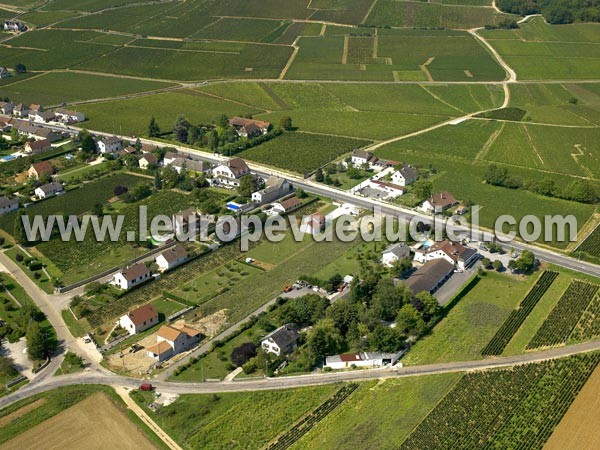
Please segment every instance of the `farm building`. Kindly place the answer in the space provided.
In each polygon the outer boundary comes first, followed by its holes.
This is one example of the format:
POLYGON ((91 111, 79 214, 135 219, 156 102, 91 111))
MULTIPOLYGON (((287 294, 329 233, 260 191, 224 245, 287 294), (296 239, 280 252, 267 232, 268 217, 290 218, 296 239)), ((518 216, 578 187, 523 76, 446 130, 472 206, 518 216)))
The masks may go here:
POLYGON ((0 197, 0 215, 8 213, 19 209, 19 200, 16 198, 10 198, 6 196, 2 196, 4 197, 0 197))
POLYGON ((405 259, 410 258, 411 254, 411 248, 404 243, 396 243, 389 246, 383 251, 382 256, 382 263, 387 266, 390 267, 397 261, 405 259))
POLYGON ((153 306, 149 304, 147 304, 133 310, 122 316, 119 320, 119 325, 126 330, 127 330, 130 335, 134 335, 150 328, 158 323, 159 319, 158 314, 153 306))
POLYGON ((437 259, 428 262, 411 275, 406 282, 414 296, 423 291, 433 293, 447 281, 452 275, 454 271, 454 266, 450 263, 443 259, 437 259))
POLYGON ((161 253, 157 256, 155 261, 158 266, 160 271, 162 272, 170 270, 186 262, 188 258, 188 254, 185 248, 181 244, 177 244, 161 253))
POLYGON ((295 350, 299 336, 298 330, 294 324, 289 323, 280 327, 269 334, 265 338, 261 340, 261 346, 265 352, 274 354, 277 356, 290 353, 295 350))
POLYGON ((47 151, 51 149, 51 142, 46 139, 30 142, 29 141, 25 143, 24 148, 25 152, 29 154, 39 154, 47 151))
POLYGON ((64 192, 64 189, 61 183, 55 182, 51 182, 38 187, 34 190, 35 196, 39 199, 45 199, 59 194, 64 192))
POLYGON ((130 289, 150 279, 151 277, 151 271, 142 263, 137 263, 115 274, 109 283, 124 290, 130 289))
POLYGON ((275 177, 270 177, 265 184, 265 188, 253 193, 251 197, 252 201, 260 205, 272 202, 290 193, 293 189, 291 184, 286 179, 275 177))
POLYGON ((360 353, 355 353, 335 355, 326 357, 325 366, 335 370, 356 367, 370 368, 381 367, 395 364, 402 355, 403 352, 393 353, 365 352, 358 352, 360 353))
POLYGON ((113 154, 119 152, 122 148, 122 143, 121 139, 120 139, 115 136, 110 137, 105 137, 101 139, 97 142, 97 146, 100 153, 105 154, 113 154))

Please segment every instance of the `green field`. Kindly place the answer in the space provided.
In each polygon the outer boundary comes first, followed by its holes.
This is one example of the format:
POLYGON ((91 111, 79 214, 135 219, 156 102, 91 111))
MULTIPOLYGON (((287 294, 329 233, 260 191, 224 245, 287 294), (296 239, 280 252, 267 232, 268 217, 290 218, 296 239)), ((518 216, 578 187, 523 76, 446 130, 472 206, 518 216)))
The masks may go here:
POLYGON ((256 147, 243 151, 239 155, 252 161, 299 173, 306 173, 311 172, 344 154, 349 153, 354 149, 366 146, 370 141, 343 137, 299 132, 288 132, 280 136, 256 147))
POLYGON ((494 273, 488 273, 469 291, 458 302, 450 311, 447 316, 434 328, 430 334, 416 343, 402 360, 405 365, 418 365, 445 362, 481 359, 481 351, 493 336, 499 327, 529 289, 534 279, 530 278, 522 280, 505 275, 494 273))
POLYGON ((518 77, 523 80, 580 79, 596 79, 600 69, 599 24, 577 24, 561 26, 553 26, 546 24, 541 18, 536 18, 520 26, 519 30, 488 31, 482 33, 517 73, 518 77))
POLYGON ((333 79, 355 81, 361 80, 378 81, 424 80, 431 79, 439 81, 491 81, 504 79, 504 72, 487 51, 469 34, 452 31, 430 31, 429 35, 420 35, 404 30, 384 30, 371 37, 360 37, 328 35, 319 37, 302 37, 299 42, 300 51, 286 75, 287 79, 313 80, 318 79, 333 79))
POLYGON ((65 102, 70 102, 119 96, 165 88, 173 85, 170 84, 152 81, 129 79, 77 73, 48 73, 0 88, 0 95, 9 97, 14 103, 35 103, 42 104, 47 107, 51 105, 59 105, 65 102))

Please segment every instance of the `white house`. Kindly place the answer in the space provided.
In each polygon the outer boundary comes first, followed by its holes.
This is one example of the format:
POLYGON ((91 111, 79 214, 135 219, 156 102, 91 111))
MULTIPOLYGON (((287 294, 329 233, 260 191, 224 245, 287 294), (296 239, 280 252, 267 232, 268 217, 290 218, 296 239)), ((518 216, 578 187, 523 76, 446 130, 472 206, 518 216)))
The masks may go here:
POLYGON ((64 189, 61 183, 55 182, 50 182, 39 187, 35 189, 34 194, 39 199, 45 199, 64 192, 64 189))
POLYGON ((2 196, 4 197, 0 197, 0 215, 12 212, 13 211, 18 210, 19 206, 19 200, 16 198, 10 198, 6 196, 2 196))
POLYGON ((415 248, 415 261, 423 263, 437 259, 443 259, 454 266, 461 270, 468 268, 476 262, 479 256, 476 250, 468 248, 457 242, 446 240, 429 245, 423 244, 415 248))
POLYGON ((150 279, 151 277, 151 271, 142 263, 137 263, 115 274, 110 283, 124 290, 130 289, 150 279))
POLYGON ((410 258, 411 254, 411 248, 404 243, 396 243, 389 246, 383 251, 382 256, 382 263, 389 267, 393 266, 395 262, 401 260, 405 259, 410 258))
POLYGON ((240 183, 239 179, 251 172, 245 161, 240 158, 234 158, 216 166, 212 171, 214 185, 219 185, 231 187, 237 187, 240 183))
POLYGON ((121 139, 120 139, 115 136, 110 137, 105 137, 98 141, 97 144, 98 149, 101 154, 113 154, 120 151, 122 148, 122 143, 121 139))
POLYGON ((55 116, 54 112, 50 111, 44 111, 38 110, 36 111, 30 111, 28 116, 29 120, 34 122, 41 123, 47 123, 51 122, 55 120, 55 116))
POLYGON ((406 165, 399 169, 395 171, 391 176, 391 180, 393 184, 398 185, 404 187, 409 185, 416 181, 418 177, 418 173, 416 169, 411 166, 406 165))
POLYGON ((201 337, 201 333, 194 329, 186 326, 179 328, 165 325, 160 328, 157 334, 157 343, 147 348, 147 355, 157 361, 161 362, 167 359, 190 348, 199 342, 201 337))
POLYGON ((364 352, 356 353, 328 356, 326 357, 325 366, 330 368, 336 370, 354 367, 373 368, 386 366, 395 364, 402 355, 402 351, 395 353, 364 352))
POLYGON ((138 160, 139 168, 145 170, 149 168, 149 167, 156 166, 158 162, 158 159, 151 153, 143 153, 138 160))
POLYGON ((353 165, 358 166, 362 166, 365 164, 369 164, 373 157, 373 153, 363 150, 354 150, 352 153, 351 157, 351 161, 353 165))
POLYGON ((445 191, 433 195, 423 203, 421 207, 424 211, 436 214, 442 213, 453 206, 457 205, 459 203, 449 192, 445 191))
POLYGON ((261 348, 267 353, 272 353, 279 356, 293 352, 295 350, 299 336, 298 330, 294 324, 289 323, 280 327, 269 334, 261 340, 261 348))
POLYGON ((163 272, 170 270, 186 262, 188 258, 188 254, 182 244, 178 244, 161 253, 157 256, 155 261, 158 266, 160 271, 163 272))
POLYGON ((81 112, 70 110, 59 108, 54 111, 55 115, 55 120, 62 123, 71 123, 82 122, 86 120, 85 114, 81 112))
POLYGON ((148 329, 157 324, 158 324, 159 318, 158 314, 153 306, 149 304, 146 304, 129 312, 121 317, 119 320, 119 325, 126 330, 127 330, 130 335, 134 335, 148 329))
POLYGON ((288 194, 292 191, 292 186, 286 179, 275 177, 269 177, 265 184, 265 188, 251 194, 251 200, 256 203, 261 205, 272 202, 288 194))

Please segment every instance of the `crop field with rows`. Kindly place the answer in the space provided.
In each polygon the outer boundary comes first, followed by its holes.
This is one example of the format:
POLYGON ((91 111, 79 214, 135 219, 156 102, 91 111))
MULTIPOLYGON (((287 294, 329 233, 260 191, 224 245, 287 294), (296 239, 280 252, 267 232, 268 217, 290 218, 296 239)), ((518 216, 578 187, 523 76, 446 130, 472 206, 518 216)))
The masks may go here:
POLYGON ((513 310, 509 316, 482 352, 483 355, 491 355, 496 356, 501 355, 504 350, 514 335, 525 321, 527 317, 559 274, 557 272, 549 271, 544 271, 527 295, 522 301, 517 309, 513 310))
POLYGON ((526 349, 536 349, 536 348, 553 346, 566 343, 570 334, 579 321, 582 315, 594 298, 599 289, 598 285, 580 281, 574 280, 561 297, 556 305, 528 345, 526 349))

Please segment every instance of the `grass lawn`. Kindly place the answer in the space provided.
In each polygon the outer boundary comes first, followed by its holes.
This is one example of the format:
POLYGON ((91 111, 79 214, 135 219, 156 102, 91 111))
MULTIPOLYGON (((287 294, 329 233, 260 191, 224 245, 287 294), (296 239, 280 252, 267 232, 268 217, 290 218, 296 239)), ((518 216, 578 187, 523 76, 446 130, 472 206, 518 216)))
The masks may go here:
POLYGON ((184 448, 197 448, 228 449, 233 447, 244 448, 261 448, 290 427, 295 422, 329 398, 339 389, 339 385, 327 385, 315 387, 261 392, 229 393, 206 395, 182 395, 172 404, 162 409, 158 415, 146 408, 153 400, 153 394, 136 392, 132 396, 159 426, 168 433, 184 448))
POLYGON ((73 336, 77 337, 81 337, 85 334, 91 331, 91 327, 86 319, 76 320, 72 313, 68 310, 61 311, 61 315, 67 327, 73 336))
POLYGON ((524 279, 497 273, 489 272, 451 309, 446 318, 436 325, 430 334, 418 341, 401 361, 406 365, 418 365, 443 362, 474 360, 482 358, 481 351, 494 335, 498 328, 522 299, 537 276, 528 277, 524 279))
POLYGON ((159 298, 154 300, 150 303, 155 309, 159 313, 159 318, 162 314, 165 318, 186 308, 188 306, 174 300, 165 298, 159 298))
POLYGON ((453 387, 463 374, 444 374, 419 377, 361 383, 359 388, 341 405, 317 425, 292 448, 299 450, 319 448, 324 449, 359 448, 397 449, 415 427, 453 387))
MULTIPOLYGON (((16 258, 17 253, 23 255, 21 256, 28 257, 19 247, 15 246, 5 251, 5 253, 13 262, 19 266, 26 275, 46 293, 51 294, 54 292, 54 288, 50 279, 48 278, 43 270, 39 270, 35 272, 33 272, 23 265, 23 262, 18 262, 16 258), (37 279, 35 278, 35 273, 39 273, 41 278, 37 279)), ((43 263, 45 261, 40 261, 43 263)))

